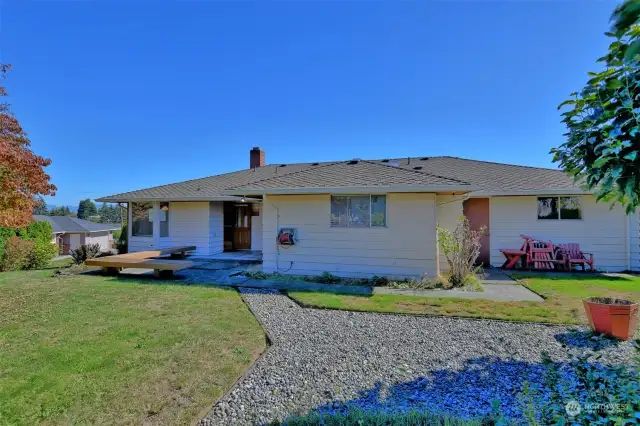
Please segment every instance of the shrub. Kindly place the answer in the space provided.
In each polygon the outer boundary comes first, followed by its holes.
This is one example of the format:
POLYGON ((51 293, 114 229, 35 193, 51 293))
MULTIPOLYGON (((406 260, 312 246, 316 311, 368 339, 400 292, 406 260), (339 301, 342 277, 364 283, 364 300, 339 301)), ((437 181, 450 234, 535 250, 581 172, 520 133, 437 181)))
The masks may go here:
POLYGON ((467 218, 463 217, 458 223, 455 230, 453 231, 437 226, 437 236, 440 249, 446 258, 449 266, 449 271, 447 275, 447 279, 453 287, 462 287, 472 279, 468 276, 477 274, 474 265, 480 254, 481 238, 484 231, 484 227, 478 231, 473 231, 467 218))
POLYGON ((379 276, 375 275, 371 277, 370 281, 373 286, 387 286, 391 283, 390 282, 389 278, 384 276, 379 276))
POLYGON ((90 244, 86 245, 84 244, 71 251, 71 256, 75 264, 80 264, 84 263, 87 259, 91 259, 97 257, 100 253, 100 244, 90 244))
MULTIPOLYGON (((119 254, 124 254, 128 252, 128 232, 127 225, 123 225, 118 237, 116 244, 116 248, 117 248, 119 254)), ((115 231, 114 233, 114 239, 115 237, 115 231)))
POLYGON ((57 254, 58 250, 57 246, 48 241, 43 241, 37 240, 33 242, 33 246, 29 254, 27 263, 25 266, 26 269, 40 269, 46 267, 57 254))
POLYGON ((325 271, 320 275, 316 277, 315 278, 315 282, 329 284, 336 284, 341 282, 341 278, 334 275, 329 272, 325 271))
POLYGON ((414 279, 402 281, 395 281, 388 284, 389 288, 402 289, 427 290, 440 288, 444 288, 443 283, 437 280, 425 278, 419 279, 414 279))
MULTIPOLYGON (((586 425, 613 425, 638 424, 640 417, 640 358, 630 366, 618 365, 607 365, 600 362, 601 357, 588 354, 572 358, 568 365, 560 365, 551 361, 549 357, 543 354, 542 360, 545 370, 544 382, 539 385, 526 385, 520 395, 520 400, 529 425, 565 424, 586 425), (570 416, 567 412, 567 404, 573 400, 581 408, 576 415, 570 416)), ((607 337, 594 337, 597 344, 606 344, 607 337)), ((636 350, 640 355, 640 340, 636 340, 636 350)))
POLYGON ((18 236, 22 237, 23 239, 27 239, 36 241, 51 242, 52 238, 53 230, 51 225, 49 222, 41 221, 34 221, 29 224, 26 228, 23 228, 18 231, 18 236))
POLYGON ((23 240, 14 235, 5 241, 4 252, 0 260, 0 270, 5 271, 12 271, 24 269, 29 264, 30 254, 33 251, 35 243, 29 240, 23 240))
POLYGON ((302 416, 294 415, 281 422, 276 421, 269 424, 273 426, 307 426, 314 425, 337 426, 365 426, 369 425, 402 426, 477 426, 494 424, 490 421, 486 422, 482 422, 478 420, 469 420, 425 412, 392 413, 384 412, 364 412, 356 410, 352 410, 345 414, 340 413, 332 414, 323 414, 313 413, 302 416))
POLYGON ((16 229, 12 228, 10 228, 0 227, 0 258, 1 258, 4 252, 4 248, 7 240, 12 237, 16 235, 16 229))

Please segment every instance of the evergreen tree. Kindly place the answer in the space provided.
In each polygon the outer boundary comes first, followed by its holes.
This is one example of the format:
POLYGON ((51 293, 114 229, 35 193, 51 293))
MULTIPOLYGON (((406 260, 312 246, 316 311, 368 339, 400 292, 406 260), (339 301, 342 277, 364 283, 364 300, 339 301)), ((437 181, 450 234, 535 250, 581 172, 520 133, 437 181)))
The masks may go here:
POLYGON ((33 209, 33 214, 36 215, 47 215, 49 214, 48 209, 46 203, 42 197, 37 197, 36 200, 36 204, 33 209))
POLYGON ((80 200, 78 207, 77 217, 80 219, 88 220, 90 216, 95 216, 99 213, 96 206, 90 199, 80 200))

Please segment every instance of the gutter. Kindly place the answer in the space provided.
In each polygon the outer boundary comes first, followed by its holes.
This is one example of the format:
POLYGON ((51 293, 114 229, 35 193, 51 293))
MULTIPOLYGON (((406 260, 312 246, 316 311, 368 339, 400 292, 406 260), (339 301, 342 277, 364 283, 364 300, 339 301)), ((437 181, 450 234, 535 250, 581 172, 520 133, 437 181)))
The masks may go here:
POLYGON ((531 196, 560 195, 589 195, 595 193, 591 191, 585 191, 578 188, 550 189, 540 188, 542 189, 509 191, 491 191, 483 190, 472 192, 471 197, 509 196, 531 196))
POLYGON ((378 193, 382 194, 387 193, 415 193, 419 192, 434 193, 468 193, 479 188, 471 185, 442 185, 420 186, 409 185, 391 186, 379 186, 364 186, 342 187, 308 187, 286 188, 255 188, 245 189, 241 188, 221 191, 230 195, 261 195, 274 194, 278 195, 313 194, 355 194, 359 193, 374 194, 378 193))
POLYGON ((110 196, 96 199, 97 202, 116 203, 141 202, 185 202, 208 201, 234 201, 251 203, 252 202, 260 202, 263 200, 251 198, 245 198, 244 201, 242 196, 235 196, 223 195, 221 196, 191 196, 169 197, 124 197, 116 196, 112 197, 110 196))

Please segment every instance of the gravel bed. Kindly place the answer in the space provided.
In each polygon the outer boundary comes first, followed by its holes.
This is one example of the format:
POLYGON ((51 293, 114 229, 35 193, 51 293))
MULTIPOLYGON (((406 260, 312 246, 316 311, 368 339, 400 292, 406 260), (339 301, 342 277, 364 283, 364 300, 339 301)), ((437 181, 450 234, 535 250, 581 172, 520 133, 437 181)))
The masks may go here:
MULTIPOLYGON (((236 424, 260 424, 296 413, 303 414, 311 410, 322 412, 340 410, 353 406, 396 410, 421 409, 446 412, 467 417, 491 412, 491 401, 499 397, 506 414, 519 415, 516 395, 524 381, 535 382, 542 379, 541 353, 545 351, 556 361, 566 361, 568 353, 588 351, 593 344, 584 328, 566 327, 438 317, 425 317, 310 309, 303 309, 286 296, 274 290, 240 289, 242 296, 269 334, 273 344, 234 389, 217 403, 199 425, 236 424)), ((631 342, 613 343, 599 351, 603 361, 624 362, 635 354, 631 342)))

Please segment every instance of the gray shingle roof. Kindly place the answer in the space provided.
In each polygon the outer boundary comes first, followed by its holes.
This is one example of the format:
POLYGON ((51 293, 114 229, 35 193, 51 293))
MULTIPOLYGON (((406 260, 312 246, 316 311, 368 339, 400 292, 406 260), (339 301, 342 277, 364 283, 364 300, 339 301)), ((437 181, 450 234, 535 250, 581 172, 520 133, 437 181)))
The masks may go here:
POLYGON ((419 186, 439 186, 446 185, 459 186, 469 184, 479 191, 498 195, 526 191, 580 191, 579 186, 575 185, 570 177, 560 170, 497 163, 442 156, 444 157, 418 157, 359 161, 355 166, 346 162, 301 163, 282 165, 273 164, 255 169, 248 169, 214 176, 123 193, 101 198, 96 201, 108 202, 146 200, 192 200, 228 196, 230 190, 283 188, 304 188, 410 185, 419 186))
POLYGON ((37 221, 48 221, 52 226, 54 233, 83 233, 105 231, 117 230, 121 229, 121 225, 117 224, 106 224, 96 223, 70 216, 57 216, 35 215, 32 218, 37 221))
POLYGON ((450 186, 454 187, 471 186, 467 182, 410 169, 405 169, 378 162, 361 160, 355 160, 347 162, 324 163, 294 172, 257 181, 231 188, 238 191, 256 189, 295 188, 326 188, 359 187, 416 186, 450 186))

